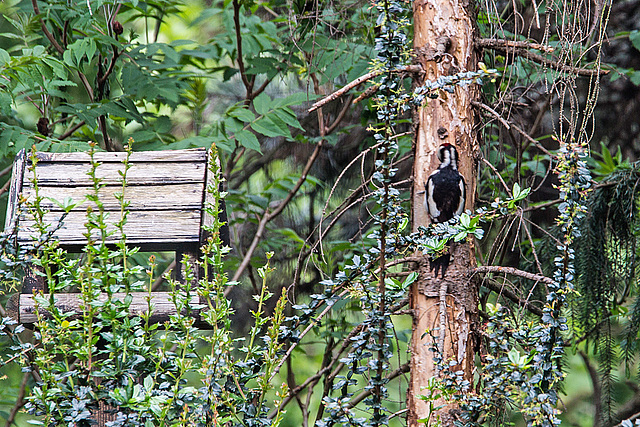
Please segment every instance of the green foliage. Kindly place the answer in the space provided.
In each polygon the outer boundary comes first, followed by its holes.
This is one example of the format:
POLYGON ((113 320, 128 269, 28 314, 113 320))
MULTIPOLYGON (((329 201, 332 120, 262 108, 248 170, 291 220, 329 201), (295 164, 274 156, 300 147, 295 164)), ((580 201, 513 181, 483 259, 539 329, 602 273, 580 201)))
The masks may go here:
MULTIPOLYGON (((110 151, 116 149, 132 136, 141 148, 183 148, 216 145, 231 152, 236 145, 260 152, 260 142, 256 136, 292 138, 290 128, 302 129, 292 108, 314 98, 301 92, 275 99, 263 92, 267 85, 278 76, 285 76, 292 71, 285 66, 296 52, 284 36, 289 29, 283 22, 263 20, 243 7, 212 7, 206 11, 207 18, 221 23, 222 28, 211 40, 204 42, 186 40, 160 41, 158 30, 183 13, 181 1, 106 3, 92 5, 78 0, 64 6, 55 2, 44 2, 37 11, 26 3, 18 3, 17 18, 8 20, 14 29, 4 34, 17 42, 8 49, 0 49, 0 71, 5 78, 0 89, 2 100, 0 136, 11 143, 3 148, 2 156, 10 156, 36 143, 41 150, 54 144, 58 150, 79 148, 73 141, 94 140, 110 151), (221 113, 224 120, 207 123, 200 112, 200 124, 194 134, 177 142, 174 133, 177 116, 169 114, 183 108, 198 110, 198 100, 191 82, 198 78, 212 79, 212 71, 227 81, 241 72, 249 91, 249 102, 226 105, 221 113), (243 35, 242 46, 237 46, 236 31, 243 35), (243 55, 238 67, 232 66, 239 54, 243 55), (256 81, 263 85, 253 91, 256 81), (43 18, 39 23, 34 13, 43 18)), ((352 59, 341 72, 354 66, 352 59)), ((356 61, 367 61, 361 54, 356 61)))
MULTIPOLYGON (((110 426, 187 425, 217 425, 224 422, 243 425, 277 425, 281 420, 281 411, 269 414, 275 372, 282 363, 280 328, 284 321, 286 298, 283 293, 270 316, 262 308, 273 295, 266 290, 267 280, 273 269, 267 265, 259 271, 264 284, 256 298, 258 309, 253 312, 254 322, 248 342, 232 337, 230 318, 232 310, 224 293, 229 284, 223 269, 223 258, 230 249, 222 244, 219 230, 223 224, 217 217, 222 196, 217 190, 222 178, 213 157, 210 166, 214 178, 209 189, 211 203, 204 207, 217 219, 206 230, 211 236, 202 248, 203 256, 194 266, 186 256, 182 261, 185 279, 181 284, 170 278, 171 298, 175 311, 164 324, 149 322, 154 309, 151 290, 156 277, 155 256, 151 256, 146 267, 131 264, 130 259, 137 250, 126 247, 123 227, 126 222, 127 203, 122 194, 117 196, 124 214, 113 231, 107 232, 107 216, 98 194, 103 185, 99 176, 100 164, 94 161, 92 150, 89 175, 93 183, 93 192, 86 197, 96 206, 87 210, 86 235, 89 239, 81 258, 69 258, 50 235, 53 230, 42 219, 48 213, 42 207, 35 174, 33 180, 36 198, 26 206, 34 215, 41 240, 31 262, 41 269, 50 294, 35 293, 38 345, 14 347, 18 359, 39 378, 28 399, 27 410, 37 417, 31 423, 43 425, 91 425, 97 410, 112 407, 116 415, 110 426), (64 311, 55 302, 56 295, 71 289, 80 290, 81 305, 76 312, 64 311), (131 315, 132 292, 146 292, 147 310, 139 315, 131 315), (119 229, 123 238, 112 249, 105 243, 108 237, 119 229), (212 332, 206 332, 194 325, 199 316, 212 332), (196 281, 195 269, 200 267, 208 273, 196 281), (137 280, 139 273, 147 275, 147 281, 137 280)), ((121 177, 124 194, 129 165, 126 159, 121 177)), ((14 323, 5 317, 0 331, 3 336, 14 323)), ((276 408, 286 392, 284 388, 277 392, 276 408)), ((20 332, 20 326, 10 331, 12 336, 20 332)), ((5 259, 13 258, 5 251, 4 255, 5 259)), ((38 163, 34 154, 31 162, 38 163)), ((75 205, 64 203, 70 209, 75 205)))
MULTIPOLYGON (((467 425, 506 425, 510 411, 521 413, 530 425, 557 424, 560 384, 566 370, 561 364, 569 326, 598 350, 607 398, 611 399, 611 372, 620 350, 631 368, 638 346, 639 314, 635 267, 638 235, 634 174, 618 154, 604 150, 592 173, 616 184, 601 186, 589 196, 586 228, 577 229, 589 180, 579 145, 568 144, 556 157, 547 135, 516 139, 517 112, 536 94, 547 84, 559 99, 585 99, 556 93, 559 74, 568 87, 579 86, 553 64, 569 69, 591 46, 569 43, 560 31, 542 37, 559 55, 543 53, 544 66, 513 52, 486 50, 479 70, 462 70, 411 89, 404 68, 411 63, 410 4, 398 1, 350 4, 297 1, 232 1, 184 4, 176 0, 134 0, 117 4, 76 0, 39 2, 37 11, 29 1, 8 5, 0 54, 0 136, 0 158, 9 160, 21 147, 65 151, 89 148, 87 141, 115 150, 133 136, 137 150, 218 146, 222 153, 226 183, 235 240, 232 257, 219 241, 218 198, 207 208, 216 220, 199 264, 208 275, 195 287, 193 266, 185 262, 186 284, 170 283, 177 312, 165 325, 150 325, 148 313, 129 319, 130 300, 113 298, 116 292, 148 291, 160 267, 120 241, 114 248, 104 245, 106 219, 96 194, 101 185, 93 168, 95 209, 87 214, 87 234, 99 235, 82 258, 67 258, 49 237, 54 229, 41 224, 38 256, 30 260, 24 249, 3 245, 6 287, 19 287, 19 270, 28 260, 42 267, 53 294, 73 287, 82 292, 84 309, 80 318, 55 311, 51 298, 37 297, 41 313, 40 347, 19 341, 20 328, 3 319, 0 334, 15 346, 4 361, 18 354, 42 379, 33 389, 29 410, 43 414, 44 423, 84 425, 100 401, 120 408, 113 425, 253 425, 302 424, 282 417, 286 403, 297 402, 305 422, 321 425, 384 425, 398 421, 405 386, 390 387, 388 373, 407 369, 401 358, 403 334, 395 315, 406 303, 407 289, 419 279, 389 262, 417 250, 431 255, 445 250, 448 242, 482 238, 479 263, 521 267, 531 274, 555 273, 548 289, 529 279, 516 280, 512 288, 544 313, 541 319, 528 316, 483 286, 481 306, 488 322, 481 334, 486 350, 477 383, 466 384, 448 361, 440 360, 442 379, 430 382, 423 398, 437 412, 439 397, 461 403, 467 425), (407 177, 397 164, 411 151, 412 140, 406 134, 410 110, 460 86, 483 84, 486 102, 497 100, 487 122, 502 114, 506 122, 491 122, 485 129, 484 156, 497 170, 482 169, 479 182, 480 210, 409 233, 408 196, 397 183, 407 177), (376 95, 341 124, 340 98, 316 116, 305 117, 307 104, 371 70, 377 71, 376 95), (557 197, 546 180, 556 161, 560 161, 561 216, 555 231, 530 213, 557 197), (314 145, 327 162, 302 169, 314 145), (248 267, 230 284, 224 272, 244 264, 248 267), (198 312, 211 331, 201 332, 188 314, 198 312), (284 293, 276 304, 270 300, 283 289, 299 304, 286 307, 284 293), (357 125, 369 126, 368 139, 357 140, 357 125), (625 326, 623 342, 612 335, 618 321, 625 326), (299 373, 315 363, 320 367, 302 381, 299 373), (277 386, 283 366, 287 369, 287 386, 277 386), (541 245, 543 233, 552 234, 550 247, 541 245), (253 294, 228 297, 229 292, 246 292, 251 285, 253 294), (353 142, 358 153, 339 151, 353 142), (324 169, 335 162, 339 177, 324 169), (347 169, 360 162, 355 174, 347 169)), ((517 3, 513 11, 479 10, 480 33, 526 43, 530 37, 515 33, 507 15, 529 5, 517 3)), ((545 121, 558 115, 553 104, 551 114, 539 113, 546 132, 584 141, 582 130, 564 131, 545 121)), ((122 230, 128 209, 123 192, 118 196, 123 220, 114 225, 122 230)), ((590 122, 588 110, 582 119, 567 116, 572 125, 590 122)), ((545 4, 549 16, 568 3, 545 4)), ((636 83, 638 71, 619 69, 617 76, 626 74, 636 83)), ((31 208, 40 219, 44 214, 37 200, 31 208)), ((638 34, 634 30, 628 38, 637 48, 638 34)), ((62 200, 61 208, 72 209, 73 201, 62 200)), ((218 195, 218 181, 208 191, 218 195)), ((572 10, 564 16, 584 16, 572 10)))
POLYGON ((603 421, 614 419, 611 409, 614 400, 616 371, 621 362, 625 364, 627 376, 636 360, 638 345, 639 306, 637 294, 638 272, 636 265, 638 255, 638 165, 620 161, 620 155, 614 157, 604 154, 597 170, 612 170, 608 175, 602 175, 602 183, 589 195, 589 210, 581 226, 581 235, 577 238, 576 265, 579 272, 577 290, 580 296, 573 301, 576 327, 597 354, 602 377, 603 421), (615 334, 616 328, 622 328, 622 334, 615 334))

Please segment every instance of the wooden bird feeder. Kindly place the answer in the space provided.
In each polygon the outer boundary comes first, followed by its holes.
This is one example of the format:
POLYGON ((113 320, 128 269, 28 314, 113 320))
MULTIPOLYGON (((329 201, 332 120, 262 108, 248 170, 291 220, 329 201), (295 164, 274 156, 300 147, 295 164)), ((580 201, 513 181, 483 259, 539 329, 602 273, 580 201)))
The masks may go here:
MULTIPOLYGON (((212 219, 203 207, 208 196, 206 189, 211 180, 208 166, 209 154, 203 149, 151 152, 134 152, 130 154, 124 199, 129 202, 127 222, 124 226, 125 243, 145 251, 175 251, 177 261, 174 276, 179 279, 182 254, 186 254, 194 261, 199 255, 201 246, 206 239, 202 226, 212 224, 212 219)), ((39 153, 34 154, 37 159, 35 170, 40 196, 44 197, 40 206, 48 211, 43 220, 55 229, 51 237, 58 240, 60 246, 70 252, 80 253, 87 242, 86 234, 87 210, 91 204, 84 196, 94 193, 93 182, 88 173, 92 167, 89 153, 39 153), (75 203, 85 200, 63 217, 64 210, 51 200, 62 201, 70 197, 75 203)), ((17 156, 14 164, 6 218, 5 232, 12 232, 17 244, 35 246, 39 237, 34 225, 34 219, 22 205, 35 197, 33 182, 34 166, 24 149, 17 156)), ((122 191, 122 178, 119 172, 124 170, 125 153, 100 152, 94 154, 94 161, 100 163, 95 172, 105 186, 100 188, 98 196, 108 214, 108 232, 117 229, 112 225, 120 220, 121 206, 114 194, 122 191)), ((7 305, 7 313, 22 325, 36 323, 36 307, 32 296, 36 290, 47 294, 44 277, 35 273, 33 267, 26 272, 21 293, 12 296, 7 305)), ((162 322, 176 312, 168 292, 153 292, 151 304, 154 306, 150 322, 162 322)), ((78 293, 55 294, 56 306, 63 310, 80 312, 81 301, 78 293)), ((131 317, 147 311, 146 292, 132 292, 131 317)), ((106 243, 114 244, 122 239, 117 231, 107 238, 106 243)))

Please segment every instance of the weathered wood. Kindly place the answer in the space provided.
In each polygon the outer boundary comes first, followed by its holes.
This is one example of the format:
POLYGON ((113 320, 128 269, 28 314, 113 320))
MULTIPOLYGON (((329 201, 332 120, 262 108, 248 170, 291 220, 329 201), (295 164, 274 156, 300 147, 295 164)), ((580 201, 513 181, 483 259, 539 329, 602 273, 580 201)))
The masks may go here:
MULTIPOLYGON (((197 148, 193 149, 136 152, 130 153, 129 162, 205 162, 207 157, 207 150, 203 148, 197 148)), ((65 162, 90 163, 90 155, 86 152, 62 153, 53 153, 39 152, 35 154, 39 163, 52 162, 60 163, 65 162)), ((100 162, 108 162, 121 163, 126 157, 126 152, 96 152, 94 155, 94 160, 100 162)))
MULTIPOLYGON (((108 422, 111 422, 117 419, 118 407, 113 406, 108 404, 101 400, 97 410, 92 411, 95 417, 97 427, 106 427, 108 422)), ((102 357, 106 357, 106 355, 101 355, 102 357)))
MULTIPOLYGON (((200 220, 201 212, 197 210, 175 210, 173 211, 136 211, 128 213, 127 222, 124 227, 127 243, 134 246, 165 244, 164 250, 175 250, 177 245, 188 243, 197 245, 200 240, 200 220)), ((62 222, 60 228, 53 233, 53 237, 59 240, 62 247, 87 244, 87 240, 85 236, 87 219, 85 212, 78 211, 69 213, 62 222)), ((28 244, 38 238, 38 233, 34 225, 34 221, 27 218, 19 223, 18 242, 22 244, 28 244)), ((113 224, 118 222, 121 217, 120 212, 110 212, 106 220, 108 233, 115 232, 106 238, 106 243, 116 243, 122 238, 113 224)), ((61 214, 57 212, 52 212, 44 216, 45 222, 56 225, 60 224, 61 214)), ((93 236, 97 237, 98 230, 94 230, 93 236)))
MULTIPOLYGON (((130 168, 127 172, 127 186, 144 185, 165 185, 185 183, 203 183, 206 167, 206 162, 187 162, 174 164, 151 162, 131 163, 130 168)), ((87 174, 91 168, 91 164, 81 163, 39 163, 36 168, 36 175, 39 186, 68 186, 72 187, 83 186, 89 186, 93 184, 92 180, 87 174)), ((116 185, 121 183, 121 176, 119 172, 124 171, 124 165, 120 163, 102 163, 96 170, 96 176, 101 179, 101 184, 116 185)), ((33 176, 31 171, 27 170, 25 174, 25 184, 30 183, 33 176)))
MULTIPOLYGON (((12 307, 12 311, 6 314, 22 324, 34 324, 38 321, 36 304, 32 294, 22 294, 13 294, 7 307, 12 307)), ((169 316, 176 313, 176 309, 169 292, 152 292, 151 297, 151 312, 150 323, 161 323, 169 320, 169 316)), ((82 295, 77 293, 61 293, 54 296, 56 308, 66 313, 74 312, 80 315, 83 310, 82 295)), ((149 306, 147 299, 150 295, 146 292, 134 292, 129 294, 132 299, 129 311, 129 316, 140 316, 148 312, 149 306)), ((199 311, 197 305, 199 300, 195 292, 192 304, 192 314, 199 319, 199 311)), ((93 304, 107 301, 108 297, 107 293, 101 293, 93 304)), ((112 295, 112 300, 124 300, 126 293, 116 293, 112 295)), ((46 314, 46 310, 39 306, 41 313, 46 314)), ((49 299, 49 295, 44 293, 43 298, 49 299)))
POLYGON ((26 153, 23 148, 17 155, 13 165, 10 189, 9 188, 7 210, 5 220, 5 231, 12 231, 15 226, 15 220, 17 215, 18 203, 18 196, 22 190, 23 178, 25 166, 26 153))
MULTIPOLYGON (((129 203, 127 223, 124 228, 127 243, 145 250, 197 250, 200 242, 200 231, 207 165, 207 151, 203 149, 154 152, 133 152, 129 158, 130 167, 127 173, 127 185, 124 191, 124 200, 129 203)), ((91 168, 89 153, 35 153, 38 160, 35 170, 40 194, 43 198, 39 206, 50 211, 43 220, 57 228, 53 236, 60 240, 61 246, 71 251, 77 251, 88 242, 85 237, 87 220, 86 213, 89 206, 96 207, 85 198, 94 192, 93 183, 87 173, 91 168), (62 210, 53 200, 63 202, 67 197, 80 204, 64 217, 63 224, 59 224, 62 210)), ((113 224, 119 221, 121 207, 114 194, 122 192, 121 173, 124 169, 122 162, 126 157, 126 153, 101 153, 94 153, 94 160, 98 162, 96 174, 104 185, 98 194, 105 210, 110 213, 106 220, 108 233, 115 230, 113 224)), ((14 175, 15 190, 10 199, 10 206, 17 205, 20 192, 29 201, 34 201, 33 171, 29 170, 31 162, 24 152, 17 159, 14 175)), ((27 245, 39 237, 33 225, 35 221, 26 208, 19 213, 15 207, 8 215, 7 224, 18 224, 17 241, 27 245)), ((110 244, 120 241, 120 233, 114 233, 105 240, 110 244)))
MULTIPOLYGON (((128 211, 144 210, 201 209, 203 193, 203 183, 190 183, 186 184, 137 186, 125 187, 124 200, 129 203, 128 211)), ((86 187, 57 187, 39 186, 39 195, 44 198, 39 205, 44 209, 58 211, 62 210, 53 200, 61 202, 68 197, 72 199, 74 203, 81 203, 74 210, 86 211, 87 206, 95 207, 95 203, 87 201, 86 196, 93 193, 93 189, 86 187)), ((100 189, 98 196, 105 209, 109 211, 120 211, 120 204, 114 195, 122 192, 122 186, 106 186, 100 189)), ((31 185, 23 189, 22 193, 28 204, 35 200, 35 191, 31 185)))

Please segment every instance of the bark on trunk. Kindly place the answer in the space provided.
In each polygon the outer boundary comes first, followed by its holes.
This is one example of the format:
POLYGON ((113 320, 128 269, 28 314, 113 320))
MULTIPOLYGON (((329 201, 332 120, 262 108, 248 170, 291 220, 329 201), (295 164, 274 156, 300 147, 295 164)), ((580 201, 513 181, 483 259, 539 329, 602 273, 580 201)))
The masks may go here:
MULTIPOLYGON (((452 250, 453 260, 444 279, 435 279, 429 269, 426 256, 419 267, 420 278, 411 291, 411 302, 414 313, 410 387, 408 395, 408 426, 418 426, 418 420, 429 415, 429 404, 419 399, 419 395, 424 395, 429 378, 439 376, 431 348, 435 342, 446 361, 456 360, 457 365, 453 370, 463 370, 466 380, 473 381, 475 347, 473 338, 474 324, 477 313, 477 286, 468 273, 475 264, 473 244, 456 244, 452 250)), ((436 155, 437 147, 446 142, 453 144, 459 152, 459 170, 466 177, 467 197, 465 209, 474 209, 479 147, 476 135, 476 115, 470 102, 479 94, 474 84, 464 87, 456 87, 453 94, 442 91, 438 99, 431 100, 418 111, 414 176, 413 209, 414 229, 429 222, 424 205, 424 185, 429 175, 439 164, 436 155)), ((467 2, 455 0, 415 0, 414 5, 415 48, 418 60, 425 70, 424 79, 435 80, 440 76, 453 75, 459 72, 478 70, 477 57, 473 42, 474 27, 473 10, 467 2)), ((440 401, 436 405, 446 405, 436 413, 430 416, 430 426, 439 414, 443 426, 452 426, 456 415, 456 405, 440 401)))

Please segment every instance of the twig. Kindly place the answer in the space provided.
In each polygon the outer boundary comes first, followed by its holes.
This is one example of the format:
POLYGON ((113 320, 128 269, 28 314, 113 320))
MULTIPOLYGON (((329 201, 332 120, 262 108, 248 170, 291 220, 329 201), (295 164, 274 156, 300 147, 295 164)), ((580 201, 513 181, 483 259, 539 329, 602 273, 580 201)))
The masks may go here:
MULTIPOLYGON (((340 97, 353 88, 364 82, 380 75, 384 72, 380 70, 376 70, 359 77, 338 90, 313 104, 307 112, 312 112, 324 105, 340 97)), ((402 72, 418 73, 422 71, 421 67, 417 65, 410 65, 393 71, 402 72)))
MULTIPOLYGON (((352 408, 354 407, 363 400, 372 394, 374 388, 369 388, 356 396, 347 404, 348 408, 352 408)), ((399 367, 395 370, 388 374, 385 378, 385 380, 389 381, 409 371, 411 365, 407 362, 399 367)))
POLYGON ((20 386, 17 400, 12 408, 5 424, 5 427, 11 427, 15 420, 16 415, 26 402, 24 398, 26 391, 26 387, 29 377, 31 377, 31 372, 24 372, 22 380, 20 386))
POLYGON ((120 54, 117 50, 116 46, 113 46, 113 55, 111 60, 107 69, 102 76, 99 77, 97 81, 98 85, 104 85, 110 75, 113 71, 118 58, 120 54))
POLYGON ((489 106, 483 103, 475 101, 471 101, 471 104, 476 107, 481 108, 489 112, 497 119, 501 122, 506 129, 510 129, 511 127, 509 124, 502 116, 489 106))
POLYGON ((9 165, 1 171, 0 172, 0 177, 1 177, 7 174, 12 171, 13 165, 13 163, 9 165))
POLYGON ((482 156, 482 161, 488 166, 490 167, 495 174, 497 176, 504 187, 509 197, 511 198, 513 197, 511 191, 503 179, 501 175, 493 165, 487 160, 483 157, 482 156))
POLYGON ((348 111, 352 101, 354 95, 350 95, 344 104, 341 110, 334 121, 330 126, 326 128, 326 134, 331 134, 337 127, 343 119, 348 111))
POLYGON ((31 346, 31 347, 25 349, 19 353, 15 354, 10 358, 4 361, 3 362, 4 365, 7 365, 20 357, 25 355, 34 350, 38 347, 40 343, 36 343, 36 344, 31 346))
POLYGON ((233 0, 234 17, 233 17, 235 29, 238 66, 241 78, 247 92, 247 100, 251 99, 252 86, 247 77, 245 72, 245 68, 243 60, 242 37, 241 37, 239 17, 240 11, 240 4, 238 0, 233 0))
POLYGON ((152 291, 154 291, 162 284, 164 280, 164 276, 176 267, 177 263, 176 259, 174 259, 167 267, 163 273, 159 276, 156 279, 152 285, 152 291))
POLYGON ((485 46, 491 48, 522 57, 547 66, 561 72, 589 77, 594 76, 599 76, 609 74, 610 70, 578 68, 574 66, 561 63, 555 59, 550 59, 526 49, 520 48, 511 48, 504 46, 494 45, 496 46, 485 46))
MULTIPOLYGON (((291 354, 298 344, 302 339, 311 329, 315 327, 318 322, 330 311, 334 304, 326 306, 324 310, 311 322, 299 336, 297 341, 292 344, 289 348, 273 371, 269 381, 270 383, 277 374, 286 360, 290 357, 291 354)), ((343 290, 339 295, 338 293, 338 298, 342 298, 349 291, 343 290)))
POLYGON ((557 199, 549 201, 533 206, 530 206, 526 208, 523 209, 523 212, 526 212, 535 210, 540 209, 558 204, 564 201, 562 200, 564 199, 557 199))
POLYGON ((548 53, 554 52, 555 48, 537 43, 525 41, 521 41, 498 39, 488 39, 484 38, 476 40, 476 46, 478 47, 500 49, 509 48, 532 49, 539 50, 548 53))
POLYGON ((528 272, 511 267, 495 266, 480 266, 475 268, 475 273, 496 273, 509 274, 525 278, 531 280, 538 281, 542 282, 546 284, 552 284, 555 282, 551 278, 541 275, 528 272))
MULTIPOLYGON (((355 335, 362 331, 364 324, 357 324, 343 340, 341 347, 338 351, 334 353, 332 359, 328 364, 315 374, 307 379, 304 383, 291 390, 288 395, 280 404, 278 408, 273 408, 267 417, 271 419, 287 405, 290 401, 294 399, 294 395, 298 394, 311 384, 314 384, 320 377, 333 368, 336 363, 340 358, 342 353, 351 345, 352 339, 355 335)), ((325 386, 332 381, 339 373, 344 366, 344 363, 340 362, 334 371, 329 374, 325 380, 325 386)), ((320 415, 316 418, 319 419, 320 415)))
POLYGON ((58 139, 63 140, 70 136, 81 127, 85 124, 85 121, 83 119, 82 121, 75 125, 71 128, 62 134, 58 139))
POLYGON ((9 179, 0 189, 0 195, 5 193, 9 188, 11 184, 12 179, 9 179))
MULTIPOLYGON (((308 160, 302 173, 298 181, 294 187, 272 212, 266 211, 259 222, 254 238, 241 263, 233 277, 232 281, 237 281, 249 264, 255 250, 256 249, 268 222, 275 218, 280 214, 293 198, 305 181, 309 172, 320 152, 323 145, 324 139, 320 139, 316 146, 314 151, 308 160)), ((229 286, 225 291, 226 296, 231 289, 229 286)))
POLYGON ((592 401, 594 402, 594 420, 601 420, 602 408, 602 391, 598 373, 596 369, 593 365, 584 351, 580 350, 579 353, 586 367, 590 377, 592 383, 593 389, 593 397, 592 401))
POLYGON ((534 144, 539 149, 549 156, 550 159, 553 159, 554 156, 538 141, 532 137, 530 135, 517 125, 515 123, 511 122, 511 126, 519 133, 523 136, 530 142, 534 144))
POLYGON ((338 90, 329 95, 313 104, 309 109, 308 112, 312 112, 330 102, 340 97, 353 88, 368 80, 369 80, 382 74, 382 71, 376 70, 359 77, 338 90))
POLYGON ((272 419, 274 415, 281 410, 302 391, 310 384, 315 382, 319 380, 323 375, 331 369, 330 365, 322 368, 315 374, 306 379, 303 383, 290 390, 286 398, 283 399, 278 408, 273 410, 273 416, 269 414, 268 418, 272 419))
POLYGON ((543 314, 542 310, 538 307, 530 302, 521 298, 513 292, 505 288, 504 285, 499 283, 493 279, 485 278, 482 284, 491 290, 509 299, 528 310, 532 313, 536 315, 541 317, 543 314))
POLYGON ((551 153, 545 148, 535 139, 513 122, 509 122, 505 119, 497 112, 486 104, 475 101, 471 101, 472 105, 478 108, 481 108, 489 112, 505 126, 505 128, 509 130, 513 127, 516 131, 526 138, 530 142, 537 146, 537 147, 551 158, 553 157, 551 153))
MULTIPOLYGON (((39 20, 43 31, 45 35, 50 42, 59 53, 63 54, 65 50, 57 41, 53 35, 46 26, 44 21, 41 17, 39 20)), ((36 15, 40 15, 39 8, 37 4, 37 0, 32 0, 32 6, 36 15)))
POLYGON ((523 215, 523 211, 520 207, 518 210, 519 215, 521 219, 521 227, 524 229, 531 246, 532 253, 536 262, 539 274, 543 275, 543 272, 540 260, 539 260, 533 239, 529 229, 527 225, 526 224, 522 224, 522 220, 524 219, 523 215))

